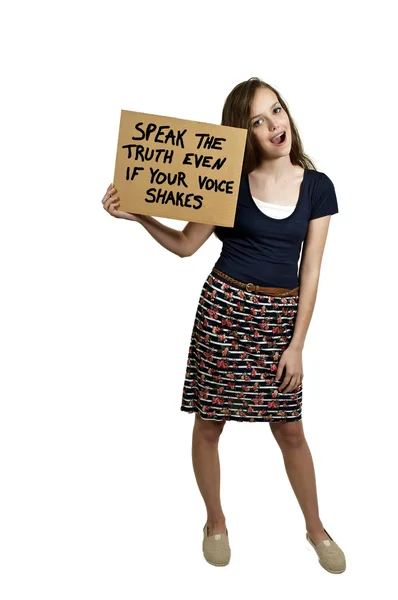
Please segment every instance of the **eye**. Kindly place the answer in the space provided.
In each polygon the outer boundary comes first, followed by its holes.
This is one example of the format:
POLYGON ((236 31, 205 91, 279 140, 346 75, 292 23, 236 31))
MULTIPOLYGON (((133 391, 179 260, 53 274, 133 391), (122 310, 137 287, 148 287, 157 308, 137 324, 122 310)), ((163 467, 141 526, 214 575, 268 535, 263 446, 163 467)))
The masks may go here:
MULTIPOLYGON (((254 127, 258 126, 256 124, 260 121, 264 119, 259 118, 261 119, 256 120, 253 124, 253 128, 254 127)), ((274 112, 276 110, 280 110, 281 112, 282 108, 283 107, 278 107, 278 106, 274 108, 274 112)))

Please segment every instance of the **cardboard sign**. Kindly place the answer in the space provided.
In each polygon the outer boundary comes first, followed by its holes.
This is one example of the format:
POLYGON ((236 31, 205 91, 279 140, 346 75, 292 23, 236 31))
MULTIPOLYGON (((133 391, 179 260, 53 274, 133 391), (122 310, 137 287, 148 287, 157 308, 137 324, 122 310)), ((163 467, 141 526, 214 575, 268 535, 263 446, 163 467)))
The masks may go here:
POLYGON ((218 125, 130 111, 122 110, 121 113, 114 179, 120 201, 119 211, 232 227, 234 222, 247 133, 246 129, 218 125))

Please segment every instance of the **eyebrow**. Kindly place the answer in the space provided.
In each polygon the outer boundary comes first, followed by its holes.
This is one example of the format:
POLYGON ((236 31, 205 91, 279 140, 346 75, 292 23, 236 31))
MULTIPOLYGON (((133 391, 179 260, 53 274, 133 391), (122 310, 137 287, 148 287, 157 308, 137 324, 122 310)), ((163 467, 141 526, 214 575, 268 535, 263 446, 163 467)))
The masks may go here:
MULTIPOLYGON (((251 118, 250 120, 252 120, 262 115, 260 114, 258 115, 257 115, 251 118)), ((272 108, 277 104, 279 104, 279 101, 275 102, 271 107, 272 108)))

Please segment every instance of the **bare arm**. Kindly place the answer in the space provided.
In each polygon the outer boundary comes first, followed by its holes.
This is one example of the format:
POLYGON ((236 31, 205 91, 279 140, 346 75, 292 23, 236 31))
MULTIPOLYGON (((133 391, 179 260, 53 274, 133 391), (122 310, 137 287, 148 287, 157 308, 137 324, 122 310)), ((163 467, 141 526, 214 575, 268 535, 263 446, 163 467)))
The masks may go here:
POLYGON ((308 229, 303 247, 302 259, 300 265, 299 275, 300 295, 298 311, 293 334, 290 344, 294 348, 302 350, 314 309, 316 300, 321 267, 322 260, 328 232, 331 216, 326 214, 326 216, 310 220, 308 229))
POLYGON ((181 233, 183 234, 186 240, 186 256, 190 256, 194 254, 207 240, 209 238, 216 228, 216 226, 211 224, 205 224, 193 222, 189 222, 181 233))
POLYGON ((118 190, 111 183, 102 200, 103 208, 114 217, 121 218, 141 223, 156 241, 169 251, 181 257, 190 256, 199 249, 215 230, 216 226, 212 225, 189 222, 182 231, 164 225, 151 216, 124 212, 116 209, 120 205, 119 198, 116 194, 118 190))
POLYGON ((186 226, 183 231, 178 230, 167 226, 161 223, 151 216, 147 215, 140 215, 138 220, 158 243, 171 252, 181 257, 187 257, 192 255, 201 247, 214 231, 216 226, 214 225, 189 222, 186 226))

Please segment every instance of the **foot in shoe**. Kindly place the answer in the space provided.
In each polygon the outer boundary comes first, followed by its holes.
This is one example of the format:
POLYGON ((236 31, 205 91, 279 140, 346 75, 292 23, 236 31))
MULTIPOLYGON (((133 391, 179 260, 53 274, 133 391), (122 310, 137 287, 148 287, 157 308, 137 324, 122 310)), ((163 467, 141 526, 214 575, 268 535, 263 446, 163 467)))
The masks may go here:
POLYGON ((309 531, 307 530, 308 535, 314 544, 315 545, 317 545, 324 540, 330 539, 329 537, 323 529, 324 528, 318 528, 320 529, 309 531))
POLYGON ((207 535, 210 536, 220 533, 222 533, 226 534, 226 523, 224 522, 209 522, 208 520, 207 525, 207 531, 208 531, 207 535))

